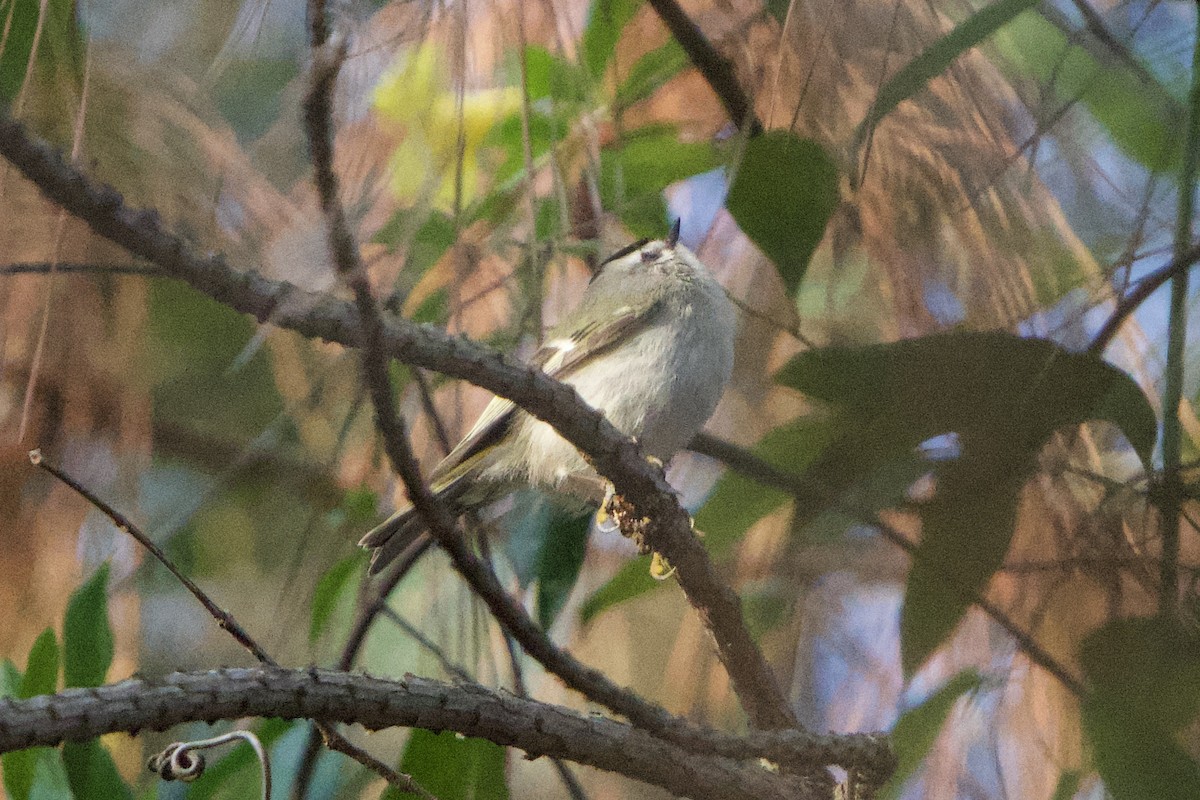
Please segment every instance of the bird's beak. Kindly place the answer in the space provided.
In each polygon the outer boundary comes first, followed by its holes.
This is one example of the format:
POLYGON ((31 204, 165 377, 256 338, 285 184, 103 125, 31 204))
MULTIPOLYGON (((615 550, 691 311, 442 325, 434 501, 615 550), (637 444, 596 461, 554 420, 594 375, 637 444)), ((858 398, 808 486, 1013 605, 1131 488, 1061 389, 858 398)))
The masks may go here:
POLYGON ((665 244, 668 249, 673 249, 678 242, 680 234, 681 220, 676 218, 665 241, 665 244))

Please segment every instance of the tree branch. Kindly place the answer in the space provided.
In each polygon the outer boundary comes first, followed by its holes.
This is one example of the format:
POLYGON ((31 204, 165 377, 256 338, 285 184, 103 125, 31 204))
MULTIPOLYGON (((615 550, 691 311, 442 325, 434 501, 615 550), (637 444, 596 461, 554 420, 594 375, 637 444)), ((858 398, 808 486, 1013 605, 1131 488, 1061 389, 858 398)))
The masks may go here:
MULTIPOLYGON (((738 597, 721 581, 660 469, 647 464, 635 442, 615 429, 600 413, 586 406, 571 387, 559 383, 537 370, 462 338, 450 337, 438 329, 393 318, 382 323, 381 350, 401 361, 472 382, 509 399, 548 424, 584 453, 597 471, 609 478, 621 495, 652 523, 646 532, 647 544, 669 560, 687 597, 714 636, 720 657, 753 724, 763 728, 790 727, 796 722, 771 671, 745 625, 738 597)), ((238 311, 311 337, 355 347, 365 340, 361 317, 351 303, 229 267, 219 254, 197 255, 183 239, 167 231, 154 211, 129 209, 114 189, 94 183, 43 142, 34 139, 20 123, 0 113, 0 152, 52 200, 87 223, 94 231, 210 297, 238 311)))
POLYGON ((629 725, 498 692, 473 684, 454 685, 412 676, 400 681, 314 669, 304 671, 272 668, 234 669, 175 674, 157 681, 131 680, 95 689, 75 690, 19 701, 0 699, 0 752, 88 739, 118 731, 162 730, 182 722, 227 720, 250 716, 312 719, 327 723, 361 724, 372 731, 395 726, 419 727, 435 731, 450 730, 522 749, 532 757, 555 756, 631 777, 698 800, 809 798, 818 796, 803 779, 773 773, 754 762, 741 763, 725 758, 692 754, 629 725))
POLYGON ((731 63, 720 54, 695 23, 683 10, 676 0, 649 0, 649 3, 718 97, 735 126, 752 136, 760 134, 763 128, 754 111, 752 103, 741 87, 731 63))

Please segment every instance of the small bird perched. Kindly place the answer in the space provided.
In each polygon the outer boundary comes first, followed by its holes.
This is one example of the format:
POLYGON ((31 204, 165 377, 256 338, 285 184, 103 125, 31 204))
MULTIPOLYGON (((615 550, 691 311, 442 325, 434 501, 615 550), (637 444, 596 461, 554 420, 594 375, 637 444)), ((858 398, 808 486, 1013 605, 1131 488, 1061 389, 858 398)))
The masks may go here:
MULTIPOLYGON (((638 439, 644 453, 665 463, 694 436, 712 414, 732 373, 736 320, 733 306, 722 288, 693 253, 679 243, 678 219, 665 240, 641 240, 619 251, 602 263, 576 309, 550 332, 530 362, 550 376, 574 387, 584 401, 602 412, 617 429, 638 439)), ((573 483, 598 482, 598 477, 575 447, 560 437, 551 427, 502 398, 494 398, 465 437, 430 474, 430 488, 457 516, 498 500, 517 489, 529 486, 563 492, 573 483)), ((378 573, 421 535, 425 526, 411 505, 400 509, 361 539, 360 545, 373 550, 369 573, 378 573)))

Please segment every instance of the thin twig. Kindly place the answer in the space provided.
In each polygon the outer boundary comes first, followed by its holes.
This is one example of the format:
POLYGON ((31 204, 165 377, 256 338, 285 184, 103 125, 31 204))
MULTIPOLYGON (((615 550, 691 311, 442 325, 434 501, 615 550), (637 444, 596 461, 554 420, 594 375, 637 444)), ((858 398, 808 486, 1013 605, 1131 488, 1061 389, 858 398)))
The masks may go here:
POLYGON ((1195 243, 1175 255, 1167 265, 1139 279, 1133 289, 1119 301, 1089 345, 1087 351, 1093 354, 1103 353, 1127 318, 1159 288, 1172 279, 1175 275, 1185 273, 1200 260, 1200 243, 1195 243))
POLYGON ((245 630, 230 613, 222 609, 194 582, 180 571, 163 550, 130 520, 68 474, 45 459, 39 449, 28 453, 31 463, 53 476, 78 494, 103 514, 121 531, 132 537, 149 552, 182 584, 216 621, 221 628, 226 631, 258 661, 269 666, 279 666, 245 630))
POLYGON ((131 264, 112 264, 67 263, 37 262, 23 262, 0 266, 0 275, 37 274, 47 274, 52 271, 63 274, 131 275, 140 276, 155 276, 162 273, 152 266, 131 264))
MULTIPOLYGON (((1159 509, 1161 543, 1159 606, 1162 616, 1174 615, 1178 611, 1179 597, 1178 563, 1180 548, 1180 524, 1184 493, 1180 468, 1182 457, 1182 422, 1180 418, 1187 333, 1188 272, 1180 269, 1171 278, 1164 389, 1163 394, 1162 454, 1163 468, 1160 486, 1155 495, 1159 509)), ((1193 33, 1194 46, 1187 132, 1179 181, 1178 213, 1174 241, 1175 260, 1182 258, 1191 243, 1197 174, 1200 164, 1200 15, 1193 33)))

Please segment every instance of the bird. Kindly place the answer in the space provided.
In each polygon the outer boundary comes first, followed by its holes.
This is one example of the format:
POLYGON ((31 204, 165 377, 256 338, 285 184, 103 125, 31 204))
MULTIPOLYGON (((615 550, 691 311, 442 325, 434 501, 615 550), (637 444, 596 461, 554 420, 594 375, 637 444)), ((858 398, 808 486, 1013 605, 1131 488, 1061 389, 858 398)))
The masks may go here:
MULTIPOLYGON (((585 403, 602 412, 614 427, 637 440, 646 456, 664 464, 690 441, 714 412, 732 373, 737 322, 734 307, 725 291, 691 250, 679 242, 680 220, 676 220, 664 240, 638 240, 605 259, 594 273, 577 307, 545 334, 544 343, 528 362, 549 376, 572 386, 585 403)), ((603 484, 581 453, 549 426, 502 397, 493 398, 464 437, 428 476, 431 490, 456 517, 490 504, 519 489, 532 487, 562 494, 576 486, 603 484)), ((412 506, 406 504, 361 538, 359 545, 372 551, 369 574, 377 574, 426 534, 424 521, 412 506)))

